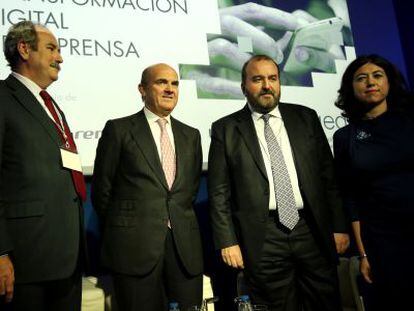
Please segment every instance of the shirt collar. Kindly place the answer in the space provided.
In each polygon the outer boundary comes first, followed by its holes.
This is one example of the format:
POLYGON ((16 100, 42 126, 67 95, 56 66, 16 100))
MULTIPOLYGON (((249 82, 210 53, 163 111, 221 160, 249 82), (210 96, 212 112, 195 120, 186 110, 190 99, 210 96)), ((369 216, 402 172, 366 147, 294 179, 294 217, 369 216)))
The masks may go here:
MULTIPOLYGON (((152 123, 158 122, 156 121, 161 118, 161 117, 157 115, 152 112, 146 107, 144 105, 144 113, 146 117, 147 121, 151 124, 152 123)), ((165 117, 162 117, 167 120, 167 124, 171 124, 170 115, 169 115, 165 117)))
MULTIPOLYGON (((254 111, 250 103, 248 103, 248 106, 252 114, 254 121, 261 119, 264 114, 254 111)), ((268 114, 273 117, 275 117, 281 119, 281 116, 279 108, 279 103, 274 109, 267 113, 268 114)))
POLYGON ((27 87, 30 91, 32 93, 35 95, 39 95, 40 91, 42 91, 42 88, 41 88, 34 82, 28 78, 18 73, 13 71, 11 74, 18 80, 27 87))

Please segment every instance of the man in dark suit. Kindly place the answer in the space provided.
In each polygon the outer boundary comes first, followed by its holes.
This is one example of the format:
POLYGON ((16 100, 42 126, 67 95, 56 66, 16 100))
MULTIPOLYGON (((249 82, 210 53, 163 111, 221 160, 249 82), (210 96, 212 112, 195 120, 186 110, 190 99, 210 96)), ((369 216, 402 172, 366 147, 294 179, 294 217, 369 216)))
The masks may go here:
POLYGON ((5 56, 11 68, 12 72, 6 80, 0 82, 0 260, 0 309, 4 309, 3 302, 11 310, 80 310, 81 294, 80 251, 83 239, 81 199, 85 199, 86 193, 83 177, 80 167, 80 161, 68 162, 66 157, 68 153, 77 160, 76 149, 63 113, 45 91, 48 86, 57 80, 62 60, 57 40, 51 32, 44 27, 25 20, 11 27, 5 41, 5 56))
POLYGON ((107 122, 98 145, 95 163, 92 194, 93 203, 101 222, 103 239, 102 258, 103 265, 112 271, 116 297, 121 311, 134 310, 167 310, 167 301, 177 301, 183 311, 193 305, 200 305, 202 297, 202 255, 200 234, 193 206, 198 189, 202 160, 200 134, 197 130, 182 123, 170 116, 177 103, 178 97, 178 76, 174 69, 165 64, 157 64, 144 69, 139 89, 146 107, 136 114, 107 122))
POLYGON ((315 111, 302 106, 279 103, 280 93, 279 68, 272 59, 264 55, 256 55, 244 64, 242 75, 242 89, 247 99, 247 104, 243 109, 215 122, 212 127, 208 179, 211 214, 215 243, 226 263, 235 268, 243 269, 248 290, 253 302, 265 304, 272 310, 341 310, 336 273, 337 252, 344 252, 348 245, 348 239, 346 223, 334 180, 331 151, 315 111))

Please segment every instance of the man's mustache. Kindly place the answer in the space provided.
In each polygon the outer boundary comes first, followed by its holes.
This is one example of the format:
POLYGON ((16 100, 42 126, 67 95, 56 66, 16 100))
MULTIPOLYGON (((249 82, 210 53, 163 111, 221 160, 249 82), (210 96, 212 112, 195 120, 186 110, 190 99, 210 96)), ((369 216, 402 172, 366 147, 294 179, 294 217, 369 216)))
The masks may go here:
POLYGON ((264 90, 260 92, 259 95, 259 96, 264 95, 270 95, 274 96, 274 92, 270 90, 264 90))

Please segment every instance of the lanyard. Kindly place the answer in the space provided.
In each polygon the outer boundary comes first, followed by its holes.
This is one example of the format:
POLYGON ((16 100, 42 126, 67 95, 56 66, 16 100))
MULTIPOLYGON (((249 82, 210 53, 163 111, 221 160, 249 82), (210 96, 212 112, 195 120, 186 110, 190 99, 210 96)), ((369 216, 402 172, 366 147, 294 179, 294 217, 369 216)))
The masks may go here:
POLYGON ((54 109, 59 120, 59 123, 57 123, 53 117, 52 113, 49 110, 43 102, 43 106, 44 105, 46 109, 45 110, 52 121, 56 126, 57 130, 58 129, 65 141, 65 147, 66 149, 70 149, 70 145, 69 142, 68 137, 66 134, 63 119, 59 111, 56 107, 53 101, 54 100, 51 100, 53 109, 54 109))

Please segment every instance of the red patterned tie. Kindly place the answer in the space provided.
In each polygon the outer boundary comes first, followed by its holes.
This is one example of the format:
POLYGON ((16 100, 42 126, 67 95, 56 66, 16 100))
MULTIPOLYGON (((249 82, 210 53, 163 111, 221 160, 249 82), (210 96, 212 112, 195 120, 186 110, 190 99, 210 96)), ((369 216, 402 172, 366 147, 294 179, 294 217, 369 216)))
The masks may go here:
MULTIPOLYGON (((56 129, 63 142, 66 146, 66 148, 73 152, 77 153, 77 149, 74 141, 68 126, 66 122, 62 119, 62 125, 50 96, 45 90, 40 91, 40 95, 44 101, 45 104, 51 114, 53 118, 56 129), (63 128, 64 134, 63 133, 61 127, 63 124, 63 128)), ((72 179, 77 193, 82 200, 82 201, 86 201, 86 187, 84 177, 82 173, 75 170, 71 170, 72 179)))

